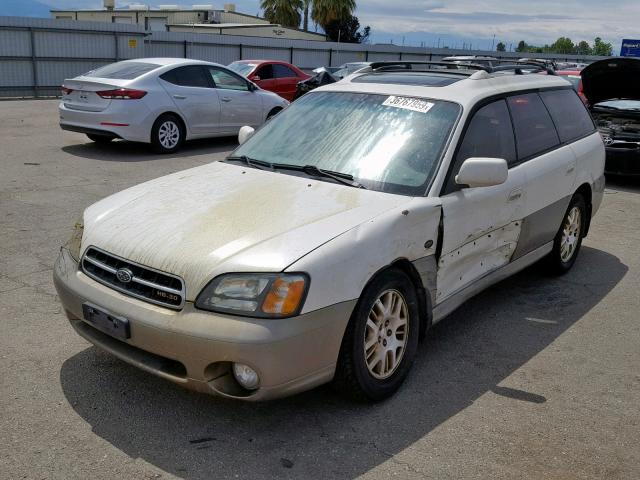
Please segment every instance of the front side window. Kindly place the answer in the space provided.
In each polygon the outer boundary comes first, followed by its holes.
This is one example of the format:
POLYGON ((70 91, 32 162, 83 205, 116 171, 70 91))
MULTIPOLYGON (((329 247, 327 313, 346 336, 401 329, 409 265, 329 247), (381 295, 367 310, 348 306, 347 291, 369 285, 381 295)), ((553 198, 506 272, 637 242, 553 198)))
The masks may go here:
POLYGON ((176 68, 167 72, 160 76, 163 80, 176 85, 187 87, 193 87, 210 88, 211 84, 208 79, 204 68, 199 65, 190 65, 176 68))
POLYGON ((551 149, 560 143, 554 124, 545 106, 537 93, 510 96, 507 100, 513 121, 517 147, 518 160, 521 161, 551 149))
POLYGON ((573 90, 564 89, 542 92, 540 95, 546 106, 556 126, 561 142, 569 142, 594 132, 595 130, 595 125, 585 106, 573 90))
POLYGON ((297 77, 296 73, 288 67, 284 65, 278 64, 273 64, 272 69, 274 78, 286 78, 297 77))
POLYGON ((370 189, 409 195, 423 195, 437 170, 451 132, 459 116, 460 108, 457 104, 441 100, 419 99, 372 94, 333 92, 311 92, 293 103, 259 130, 234 152, 232 156, 243 156, 268 162, 300 166, 311 165, 321 169, 353 175, 354 179, 370 189))
POLYGON ((273 75, 272 70, 272 66, 270 65, 264 65, 259 68, 258 69, 255 74, 256 76, 260 77, 261 80, 266 80, 274 78, 273 75))
POLYGON ((465 159, 475 157, 504 158, 511 167, 516 161, 516 153, 513 129, 508 110, 505 100, 498 100, 479 109, 474 115, 468 126, 456 155, 447 184, 446 193, 456 190, 460 188, 455 182, 455 177, 465 159))
POLYGON ((209 67, 209 71, 216 88, 234 90, 242 90, 247 91, 248 87, 247 82, 243 79, 231 73, 221 69, 212 67, 209 67))

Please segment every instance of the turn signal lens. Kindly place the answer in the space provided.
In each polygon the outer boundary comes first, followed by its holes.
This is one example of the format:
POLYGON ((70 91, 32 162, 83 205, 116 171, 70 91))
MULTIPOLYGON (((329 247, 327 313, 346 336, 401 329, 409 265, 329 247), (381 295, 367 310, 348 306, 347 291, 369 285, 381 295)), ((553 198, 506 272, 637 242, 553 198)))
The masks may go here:
POLYGON ((293 314, 298 308, 304 295, 305 289, 305 279, 301 276, 289 276, 277 278, 273 281, 270 291, 266 296, 262 306, 262 312, 269 314, 275 314, 284 316, 293 314))
POLYGON ((101 91, 96 92, 101 98, 108 99, 140 99, 144 97, 148 92, 139 90, 132 89, 128 89, 123 88, 111 90, 101 91))

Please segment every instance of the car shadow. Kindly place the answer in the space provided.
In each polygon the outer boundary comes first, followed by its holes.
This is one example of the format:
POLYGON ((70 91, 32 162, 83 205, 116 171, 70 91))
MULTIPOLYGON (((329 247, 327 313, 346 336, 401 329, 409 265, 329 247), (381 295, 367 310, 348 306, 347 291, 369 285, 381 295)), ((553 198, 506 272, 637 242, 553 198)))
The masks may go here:
POLYGON ((606 187, 616 190, 623 191, 629 193, 640 193, 640 177, 634 177, 619 175, 606 175, 606 187))
POLYGON ((123 162, 139 162, 204 155, 229 151, 238 145, 237 137, 220 137, 214 138, 193 140, 185 142, 179 151, 171 154, 158 154, 153 152, 149 144, 139 143, 117 140, 104 144, 100 144, 92 142, 63 146, 62 150, 71 155, 92 160, 123 162))
POLYGON ((534 266, 476 296, 431 330, 418 355, 411 374, 399 392, 387 401, 371 405, 350 403, 326 386, 286 399, 259 404, 236 402, 189 392, 147 374, 91 347, 66 360, 61 368, 60 379, 64 394, 75 411, 91 426, 94 433, 133 458, 139 457, 165 471, 187 479, 227 478, 354 478, 370 470, 410 446, 488 392, 535 406, 545 403, 554 391, 537 391, 533 383, 530 392, 499 385, 503 380, 550 344, 601 301, 627 273, 627 267, 611 254, 585 246, 572 272, 562 277, 548 277, 534 266))

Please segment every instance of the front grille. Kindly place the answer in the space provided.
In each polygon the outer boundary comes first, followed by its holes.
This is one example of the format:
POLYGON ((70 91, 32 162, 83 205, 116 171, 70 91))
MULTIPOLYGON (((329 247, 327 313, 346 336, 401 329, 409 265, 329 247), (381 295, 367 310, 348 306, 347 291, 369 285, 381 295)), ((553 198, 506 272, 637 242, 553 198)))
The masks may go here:
POLYGON ((82 260, 82 271, 93 279, 118 291, 154 304, 165 306, 174 309, 181 309, 184 304, 185 290, 183 280, 179 277, 150 268, 124 259, 92 246, 87 249, 82 260), (130 281, 124 282, 118 279, 117 272, 124 269, 129 273, 130 281))

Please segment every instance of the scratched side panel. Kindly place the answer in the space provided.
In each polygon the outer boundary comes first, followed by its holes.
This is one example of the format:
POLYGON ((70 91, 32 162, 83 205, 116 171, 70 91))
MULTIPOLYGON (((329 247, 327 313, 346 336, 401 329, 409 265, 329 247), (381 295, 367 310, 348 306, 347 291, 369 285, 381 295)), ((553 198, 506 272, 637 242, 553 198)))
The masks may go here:
POLYGON ((313 251, 288 267, 287 271, 304 271, 309 273, 311 278, 311 286, 303 309, 303 313, 336 303, 357 298, 360 296, 366 284, 377 271, 402 258, 412 261, 435 254, 441 209, 439 198, 414 198, 408 204, 388 211, 348 231, 313 251))

